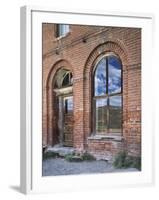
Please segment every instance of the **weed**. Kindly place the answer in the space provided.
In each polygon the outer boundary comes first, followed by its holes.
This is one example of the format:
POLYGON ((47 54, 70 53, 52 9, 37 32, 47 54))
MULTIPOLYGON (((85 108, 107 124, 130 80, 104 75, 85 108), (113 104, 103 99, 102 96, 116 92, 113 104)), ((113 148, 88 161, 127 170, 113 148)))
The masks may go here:
POLYGON ((48 151, 43 153, 43 158, 44 160, 47 159, 59 157, 59 154, 55 152, 48 151))
POLYGON ((96 160, 94 156, 87 152, 84 152, 81 157, 82 157, 82 160, 87 161, 91 161, 96 160))
POLYGON ((139 170, 141 170, 141 158, 139 157, 129 156, 124 150, 123 152, 119 152, 115 158, 113 164, 114 167, 117 168, 127 168, 131 167, 135 168, 139 170))
POLYGON ((68 154, 66 155, 65 158, 67 161, 72 162, 77 162, 86 161, 90 161, 95 160, 94 156, 93 156, 87 152, 83 152, 85 153, 80 154, 82 153, 68 154))

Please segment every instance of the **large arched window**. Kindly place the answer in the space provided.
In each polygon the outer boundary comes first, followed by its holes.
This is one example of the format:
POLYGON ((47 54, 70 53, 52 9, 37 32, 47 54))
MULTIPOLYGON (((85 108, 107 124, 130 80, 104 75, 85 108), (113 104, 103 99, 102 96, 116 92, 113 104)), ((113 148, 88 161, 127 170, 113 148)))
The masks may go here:
POLYGON ((110 135, 108 134, 115 135, 119 135, 121 134, 122 124, 122 67, 120 59, 115 55, 114 54, 110 54, 101 58, 98 62, 95 67, 94 74, 94 83, 93 104, 93 121, 94 123, 93 132, 98 135, 110 135))

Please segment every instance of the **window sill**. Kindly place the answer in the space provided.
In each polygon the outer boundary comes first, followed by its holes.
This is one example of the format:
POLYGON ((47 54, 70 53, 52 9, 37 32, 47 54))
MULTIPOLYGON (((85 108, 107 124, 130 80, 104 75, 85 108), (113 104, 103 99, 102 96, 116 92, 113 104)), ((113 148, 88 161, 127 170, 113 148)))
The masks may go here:
POLYGON ((110 140, 117 141, 121 141, 125 138, 122 136, 110 135, 104 136, 106 135, 91 135, 93 136, 89 136, 88 139, 89 140, 110 140))

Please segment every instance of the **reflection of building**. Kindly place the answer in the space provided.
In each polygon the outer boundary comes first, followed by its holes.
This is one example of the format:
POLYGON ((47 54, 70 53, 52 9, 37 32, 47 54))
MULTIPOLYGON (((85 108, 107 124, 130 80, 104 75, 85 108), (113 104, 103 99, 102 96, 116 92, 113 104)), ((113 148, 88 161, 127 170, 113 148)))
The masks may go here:
POLYGON ((140 156, 141 148, 141 30, 137 28, 101 27, 93 26, 71 25, 43 24, 43 145, 52 146, 58 143, 64 146, 74 146, 78 151, 86 150, 98 157, 110 159, 117 153, 124 150, 135 156, 140 156))

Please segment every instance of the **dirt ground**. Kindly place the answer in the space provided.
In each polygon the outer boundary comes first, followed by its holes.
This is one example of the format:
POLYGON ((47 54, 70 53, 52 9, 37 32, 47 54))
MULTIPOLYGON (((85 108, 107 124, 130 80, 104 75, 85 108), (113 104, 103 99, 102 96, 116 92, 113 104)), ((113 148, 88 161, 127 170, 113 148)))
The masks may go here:
POLYGON ((106 161, 102 160, 97 161, 97 160, 92 161, 74 162, 69 162, 62 158, 53 158, 51 159, 47 159, 43 161, 43 167, 42 172, 43 176, 52 176, 63 175, 88 174, 97 173, 101 173, 124 172, 131 172, 138 171, 138 170, 134 168, 120 169, 115 169, 111 164, 106 161))

